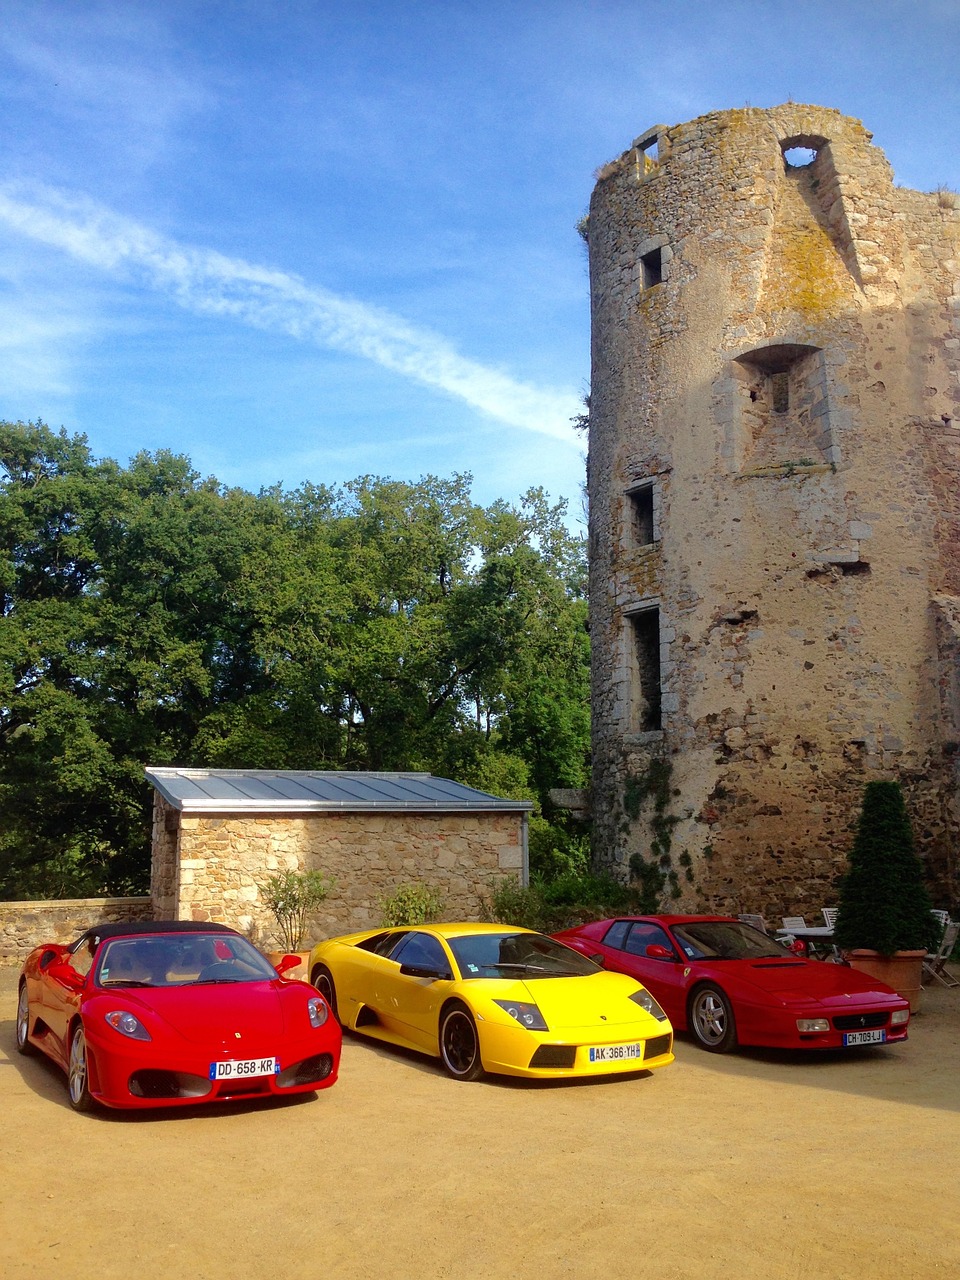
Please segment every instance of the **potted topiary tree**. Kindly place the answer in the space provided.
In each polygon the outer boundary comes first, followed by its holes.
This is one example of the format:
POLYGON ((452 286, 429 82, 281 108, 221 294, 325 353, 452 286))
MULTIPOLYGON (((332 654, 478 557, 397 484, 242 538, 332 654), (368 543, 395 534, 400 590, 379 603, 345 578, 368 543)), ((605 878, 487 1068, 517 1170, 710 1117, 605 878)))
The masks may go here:
POLYGON ((923 957, 937 942, 937 924, 931 912, 932 904, 924 884, 923 867, 914 850, 913 833, 899 783, 881 780, 867 783, 848 871, 841 882, 834 940, 852 966, 877 977, 909 1000, 914 1013, 919 1007, 923 957))
POLYGON ((274 965, 286 955, 296 954, 300 956, 302 966, 285 968, 284 972, 294 977, 302 977, 301 968, 304 972, 310 949, 302 950, 308 914, 322 903, 334 887, 335 882, 317 871, 303 872, 287 870, 270 877, 261 887, 262 900, 272 913, 277 925, 277 930, 283 951, 266 953, 274 965))

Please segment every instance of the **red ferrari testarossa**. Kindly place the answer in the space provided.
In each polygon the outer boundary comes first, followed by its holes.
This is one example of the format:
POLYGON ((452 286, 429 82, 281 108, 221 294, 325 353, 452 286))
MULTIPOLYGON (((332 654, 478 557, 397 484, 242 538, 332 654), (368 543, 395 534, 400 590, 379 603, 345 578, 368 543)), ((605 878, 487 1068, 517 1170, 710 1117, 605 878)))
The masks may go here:
POLYGON ((641 982, 663 1007, 675 1029, 689 1031, 702 1047, 715 1052, 729 1051, 739 1044, 794 1049, 824 1049, 883 1044, 906 1040, 910 1003, 884 984, 845 965, 802 959, 757 929, 734 918, 718 916, 660 915, 600 920, 555 934, 556 938, 616 972, 625 973, 641 982))
POLYGON ((49 944, 38 947, 27 957, 20 976, 16 1028, 19 1052, 43 1051, 67 1073, 70 1104, 80 1112, 98 1103, 115 1108, 165 1107, 235 1099, 284 1096, 329 1087, 337 1079, 342 1032, 323 997, 308 983, 284 979, 285 962, 276 969, 241 935, 222 925, 164 921, 97 925, 69 945, 49 944))

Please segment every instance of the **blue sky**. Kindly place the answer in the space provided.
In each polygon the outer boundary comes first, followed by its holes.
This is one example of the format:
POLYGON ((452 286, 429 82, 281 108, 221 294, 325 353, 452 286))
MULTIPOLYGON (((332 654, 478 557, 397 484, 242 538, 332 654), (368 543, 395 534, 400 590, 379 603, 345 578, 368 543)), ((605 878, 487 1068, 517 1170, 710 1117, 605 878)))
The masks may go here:
POLYGON ((367 473, 404 478, 472 472, 476 500, 512 499, 538 483, 579 513, 584 443, 568 426, 590 379, 586 253, 574 227, 588 205, 594 171, 654 123, 673 124, 716 109, 806 100, 861 118, 894 167, 897 183, 919 189, 960 188, 960 0, 714 0, 405 0, 154 0, 96 4, 81 0, 0 0, 0 418, 37 420, 88 436, 93 453, 126 462, 139 449, 186 452, 201 473, 243 487, 341 481, 367 473))

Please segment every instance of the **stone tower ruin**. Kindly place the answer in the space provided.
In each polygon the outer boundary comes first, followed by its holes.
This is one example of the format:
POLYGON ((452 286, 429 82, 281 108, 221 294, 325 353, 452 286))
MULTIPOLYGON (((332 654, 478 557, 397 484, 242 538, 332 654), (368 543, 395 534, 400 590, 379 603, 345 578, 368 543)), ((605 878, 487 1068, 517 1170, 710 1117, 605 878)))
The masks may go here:
POLYGON ((789 105, 712 113, 684 125, 652 128, 599 174, 588 219, 593 339, 589 471, 596 853, 622 876, 666 877, 665 892, 684 908, 797 913, 834 902, 866 781, 883 776, 902 781, 937 905, 957 904, 960 749, 960 196, 896 188, 889 164, 860 122, 825 108, 789 105))

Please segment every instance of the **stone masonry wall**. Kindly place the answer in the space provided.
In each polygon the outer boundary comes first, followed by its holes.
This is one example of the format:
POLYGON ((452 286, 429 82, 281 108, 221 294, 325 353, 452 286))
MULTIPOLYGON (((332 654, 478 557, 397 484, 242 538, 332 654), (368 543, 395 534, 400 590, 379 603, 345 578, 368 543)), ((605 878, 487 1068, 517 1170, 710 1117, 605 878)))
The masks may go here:
POLYGON ((638 858, 673 875, 673 901, 683 909, 761 910, 773 919, 834 902, 866 780, 892 776, 903 783, 938 905, 958 902, 957 651, 955 619, 960 610, 960 198, 897 189, 886 160, 860 122, 825 108, 788 104, 776 108, 720 112, 674 127, 656 126, 600 173, 589 216, 593 341, 589 464, 596 856, 623 876, 638 858), (659 622, 659 686, 650 700, 650 610, 659 622), (656 530, 637 521, 635 494, 652 484, 656 530))
POLYGON ((152 918, 152 899, 148 897, 127 898, 0 902, 0 964, 20 964, 34 947, 49 942, 67 943, 75 939, 88 928, 97 923, 126 921, 152 918))
MULTIPOLYGON (((239 929, 265 950, 279 948, 274 920, 260 900, 260 887, 269 876, 281 870, 318 870, 335 880, 337 886, 310 922, 307 944, 333 935, 377 926, 381 921, 380 900, 405 884, 424 881, 443 895, 447 919, 479 919, 480 897, 504 876, 519 880, 524 873, 524 825, 522 813, 468 815, 399 813, 375 814, 325 813, 306 815, 180 816, 179 902, 158 896, 158 910, 174 913, 176 918, 218 921, 239 929)), ((170 843, 161 840, 154 869, 155 893, 168 894, 172 881, 167 864, 170 843)))

